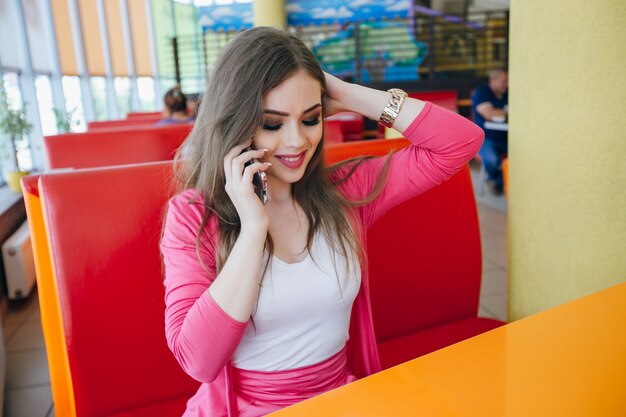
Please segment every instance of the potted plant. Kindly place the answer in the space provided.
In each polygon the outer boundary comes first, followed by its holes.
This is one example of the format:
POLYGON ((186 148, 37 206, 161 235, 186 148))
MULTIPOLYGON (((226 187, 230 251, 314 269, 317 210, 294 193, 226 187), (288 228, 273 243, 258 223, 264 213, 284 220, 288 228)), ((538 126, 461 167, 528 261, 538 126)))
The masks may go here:
MULTIPOLYGON (((17 141, 30 132, 33 126, 26 120, 26 105, 22 109, 16 110, 11 107, 7 97, 3 82, 0 82, 0 133, 9 137, 10 141, 3 143, 4 152, 10 155, 12 165, 8 167, 4 166, 4 175, 10 189, 16 192, 21 192, 20 181, 21 177, 29 173, 21 169, 17 155, 17 141)), ((8 163, 5 159, 4 164, 8 163)))
POLYGON ((66 133, 72 133, 74 127, 78 125, 79 121, 74 119, 74 115, 76 107, 69 111, 61 110, 54 108, 53 111, 55 115, 57 130, 59 134, 66 133))

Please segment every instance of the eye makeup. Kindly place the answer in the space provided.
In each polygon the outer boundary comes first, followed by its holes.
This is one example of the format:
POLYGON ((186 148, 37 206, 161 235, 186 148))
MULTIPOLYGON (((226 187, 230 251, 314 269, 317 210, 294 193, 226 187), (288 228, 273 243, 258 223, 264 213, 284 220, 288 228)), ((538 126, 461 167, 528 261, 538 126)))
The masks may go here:
MULTIPOLYGON (((283 123, 279 121, 275 120, 268 120, 263 121, 262 129, 269 131, 277 131, 282 127, 283 123)), ((301 122, 306 126, 314 126, 318 125, 321 121, 321 113, 311 118, 306 119, 301 122)))

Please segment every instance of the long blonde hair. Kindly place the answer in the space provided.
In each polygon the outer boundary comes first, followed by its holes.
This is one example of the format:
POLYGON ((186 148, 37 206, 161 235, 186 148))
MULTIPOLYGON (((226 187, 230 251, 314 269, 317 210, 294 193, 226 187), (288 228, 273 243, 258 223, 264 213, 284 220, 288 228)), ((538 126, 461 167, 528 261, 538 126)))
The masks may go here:
MULTIPOLYGON (((215 254, 217 274, 222 269, 240 233, 241 223, 235 208, 225 191, 225 180, 223 159, 230 150, 253 135, 263 119, 263 96, 299 70, 303 70, 320 83, 323 105, 326 97, 326 85, 323 71, 309 49, 296 37, 276 29, 265 27, 259 27, 242 32, 229 43, 213 66, 194 128, 176 156, 175 167, 179 191, 192 188, 198 191, 204 206, 203 219, 196 236, 196 247, 199 255, 200 237, 210 238, 203 233, 210 216, 215 216, 218 221, 219 242, 215 254)), ((323 157, 324 140, 323 136, 300 181, 292 185, 293 199, 302 207, 309 224, 306 248, 310 251, 314 236, 320 232, 326 237, 334 253, 340 254, 346 261, 347 268, 351 254, 356 254, 360 262, 365 258, 357 224, 352 206, 369 201, 382 187, 387 163, 370 198, 359 202, 352 202, 343 197, 329 177, 329 170, 324 166, 323 157)), ((271 257, 273 252, 272 237, 268 234, 266 247, 271 257)), ((359 161, 347 161, 355 166, 359 161)))

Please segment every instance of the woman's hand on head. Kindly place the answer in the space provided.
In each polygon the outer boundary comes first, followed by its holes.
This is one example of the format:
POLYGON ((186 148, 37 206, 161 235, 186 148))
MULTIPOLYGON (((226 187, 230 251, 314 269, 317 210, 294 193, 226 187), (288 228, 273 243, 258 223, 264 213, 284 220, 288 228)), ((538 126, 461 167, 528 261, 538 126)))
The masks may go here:
POLYGON ((268 170, 270 163, 253 162, 247 166, 245 164, 253 159, 259 159, 263 157, 266 151, 264 150, 245 150, 252 145, 252 138, 248 140, 234 147, 224 158, 225 186, 225 190, 236 209, 241 222, 241 233, 248 232, 266 234, 269 226, 269 216, 266 209, 255 192, 253 184, 253 177, 256 172, 268 170))
POLYGON ((324 112, 324 116, 327 117, 345 110, 344 99, 346 92, 350 85, 350 84, 328 73, 324 72, 326 81, 327 97, 324 112))

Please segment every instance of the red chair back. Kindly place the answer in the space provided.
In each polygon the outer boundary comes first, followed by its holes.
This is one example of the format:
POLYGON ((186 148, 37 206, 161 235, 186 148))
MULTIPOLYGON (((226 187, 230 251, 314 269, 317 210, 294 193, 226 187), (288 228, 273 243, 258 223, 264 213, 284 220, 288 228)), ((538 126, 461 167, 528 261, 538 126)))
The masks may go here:
POLYGON ((127 119, 142 118, 156 118, 157 120, 161 118, 162 116, 162 112, 158 111, 159 112, 131 112, 127 113, 126 117, 127 119))
POLYGON ((398 150, 407 146, 411 143, 407 140, 402 138, 400 139, 382 139, 363 141, 357 141, 346 143, 338 143, 330 144, 325 147, 325 162, 330 165, 339 162, 352 158, 362 156, 384 156, 395 150, 398 150))
POLYGON ((409 93, 409 97, 415 98, 426 101, 430 101, 434 104, 455 112, 458 113, 458 95, 456 91, 453 90, 449 91, 442 91, 420 92, 415 92, 409 93))
POLYGON ((328 121, 336 121, 340 122, 341 130, 345 141, 349 141, 362 140, 364 131, 364 119, 362 115, 351 112, 341 112, 324 119, 328 121))
MULTIPOLYGON (((481 280, 481 248, 478 219, 469 170, 467 166, 448 181, 390 210, 378 219, 367 231, 368 267, 372 313, 381 364, 384 369, 503 325, 500 321, 477 317, 481 280)), ((405 138, 393 141, 383 140, 335 144, 327 147, 326 160, 331 163, 362 155, 384 155, 393 149, 409 145, 405 138)))
POLYGON ((118 129, 138 127, 146 127, 153 126, 157 121, 161 120, 161 116, 157 117, 147 117, 149 118, 138 117, 131 119, 115 120, 97 121, 87 122, 87 130, 90 132, 101 130, 118 129))
POLYGON ((44 138, 48 167, 52 169, 59 168, 86 168, 168 160, 173 159, 176 151, 193 128, 191 124, 158 127, 134 128, 48 136, 44 138))
POLYGON ((462 171, 444 183, 405 203, 392 209, 378 220, 368 231, 368 246, 371 298, 377 340, 382 341, 456 320, 477 316, 481 279, 481 246, 478 219, 469 170, 466 166, 462 171))
POLYGON ((159 246, 164 206, 171 194, 169 185, 172 177, 172 161, 129 166, 92 169, 45 175, 40 178, 40 191, 57 287, 70 371, 73 385, 77 416, 104 416, 123 411, 152 408, 143 414, 129 411, 129 415, 157 415, 166 417, 182 415, 186 402, 200 385, 184 373, 167 346, 164 331, 164 293, 159 246))
POLYGON ((344 139, 341 127, 341 122, 336 120, 324 120, 324 140, 326 144, 335 143, 341 143, 344 139))

